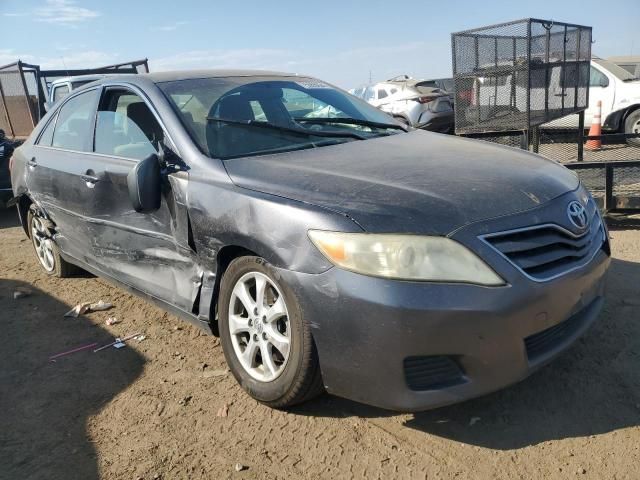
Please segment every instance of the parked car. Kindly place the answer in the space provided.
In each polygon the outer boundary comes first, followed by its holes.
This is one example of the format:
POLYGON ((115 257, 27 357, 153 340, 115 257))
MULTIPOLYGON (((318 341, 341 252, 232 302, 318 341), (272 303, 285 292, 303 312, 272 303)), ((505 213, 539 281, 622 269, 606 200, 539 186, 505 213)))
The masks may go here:
POLYGON ((397 124, 389 115, 317 79, 280 73, 241 71, 183 71, 104 79, 71 92, 67 98, 56 104, 12 158, 11 176, 21 221, 43 270, 63 278, 79 267, 106 278, 220 337, 226 360, 238 383, 254 398, 272 407, 286 407, 311 398, 323 391, 386 408, 408 411, 445 405, 490 392, 520 380, 565 350, 593 323, 603 303, 605 273, 611 260, 607 232, 594 202, 573 172, 545 158, 492 144, 411 129, 397 124), (314 113, 331 106, 332 116, 318 116, 314 113))
POLYGON ((353 93, 378 108, 390 114, 400 121, 413 127, 443 133, 452 133, 454 128, 453 104, 447 93, 439 89, 423 85, 422 80, 416 80, 406 76, 402 76, 364 88, 355 89, 353 93))
MULTIPOLYGON (((604 130, 615 132, 640 134, 640 79, 623 68, 608 60, 595 57, 591 60, 589 90, 589 105, 585 113, 585 125, 588 129, 597 110, 597 102, 602 101, 602 125, 604 130)), ((570 127, 574 128, 578 126, 578 115, 573 115, 545 124, 545 127, 570 127)), ((626 141, 631 144, 640 146, 640 138, 631 138, 626 141)))
POLYGON ((454 101, 455 89, 454 82, 452 78, 442 78, 440 79, 421 80, 419 85, 423 87, 436 88, 441 90, 445 92, 449 95, 452 106, 454 101))
POLYGON ((7 201, 13 196, 12 191, 9 166, 9 161, 14 149, 14 144, 5 135, 5 131, 0 129, 0 208, 4 208, 7 201))

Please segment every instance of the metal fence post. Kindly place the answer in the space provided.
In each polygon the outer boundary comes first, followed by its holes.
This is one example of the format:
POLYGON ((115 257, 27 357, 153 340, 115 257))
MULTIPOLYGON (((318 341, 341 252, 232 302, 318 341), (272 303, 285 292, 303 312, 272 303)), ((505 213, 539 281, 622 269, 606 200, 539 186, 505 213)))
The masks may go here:
POLYGON ((579 115, 578 136, 578 143, 577 147, 578 147, 577 159, 578 163, 583 161, 584 153, 584 110, 579 112, 578 117, 579 115))
POLYGON ((613 166, 609 164, 605 164, 605 187, 604 210, 605 212, 609 212, 615 208, 614 204, 613 191, 613 166))

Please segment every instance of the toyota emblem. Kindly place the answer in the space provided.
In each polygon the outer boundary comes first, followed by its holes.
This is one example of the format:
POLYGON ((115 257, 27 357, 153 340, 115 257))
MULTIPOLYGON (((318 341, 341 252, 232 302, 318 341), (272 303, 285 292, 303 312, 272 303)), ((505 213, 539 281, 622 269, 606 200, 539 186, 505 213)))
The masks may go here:
POLYGON ((579 229, 586 229, 588 222, 588 218, 586 210, 580 202, 576 201, 573 201, 568 204, 567 210, 567 214, 570 221, 573 225, 579 229))

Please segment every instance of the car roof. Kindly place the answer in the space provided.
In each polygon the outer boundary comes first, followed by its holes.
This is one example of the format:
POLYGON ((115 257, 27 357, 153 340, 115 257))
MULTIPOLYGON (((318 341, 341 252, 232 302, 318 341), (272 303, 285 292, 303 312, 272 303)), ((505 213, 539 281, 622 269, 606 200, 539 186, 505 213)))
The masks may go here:
POLYGON ((228 77, 253 77, 264 76, 287 77, 295 77, 300 75, 293 73, 287 73, 274 71, 260 70, 228 69, 200 69, 198 70, 185 70, 157 72, 145 74, 140 74, 141 77, 145 77, 156 83, 180 80, 205 78, 228 77))
POLYGON ((59 78, 51 82, 52 85, 59 83, 62 83, 70 81, 73 82, 73 81, 86 80, 84 81, 98 80, 106 77, 106 74, 89 74, 85 75, 81 75, 71 76, 59 78))

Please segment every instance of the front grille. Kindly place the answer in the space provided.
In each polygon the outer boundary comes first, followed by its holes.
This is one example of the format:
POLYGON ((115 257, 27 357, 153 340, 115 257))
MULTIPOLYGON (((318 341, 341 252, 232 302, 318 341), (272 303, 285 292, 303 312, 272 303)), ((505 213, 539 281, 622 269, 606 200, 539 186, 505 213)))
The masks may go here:
POLYGON ((417 356, 404 358, 404 371, 406 383, 410 389, 418 391, 439 389, 462 383, 465 381, 463 373, 457 362, 450 357, 446 356, 417 356))
POLYGON ((511 231, 487 235, 482 238, 487 242, 530 278, 540 281, 549 280, 582 266, 589 262, 601 248, 606 247, 606 237, 603 225, 598 214, 594 212, 590 222, 590 229, 578 236, 555 224, 549 224, 511 231))
POLYGON ((593 303, 561 323, 525 338, 525 344, 528 360, 535 363, 535 361, 546 354, 555 350, 567 340, 574 336, 576 332, 580 329, 586 317, 585 312, 593 306, 593 303))

